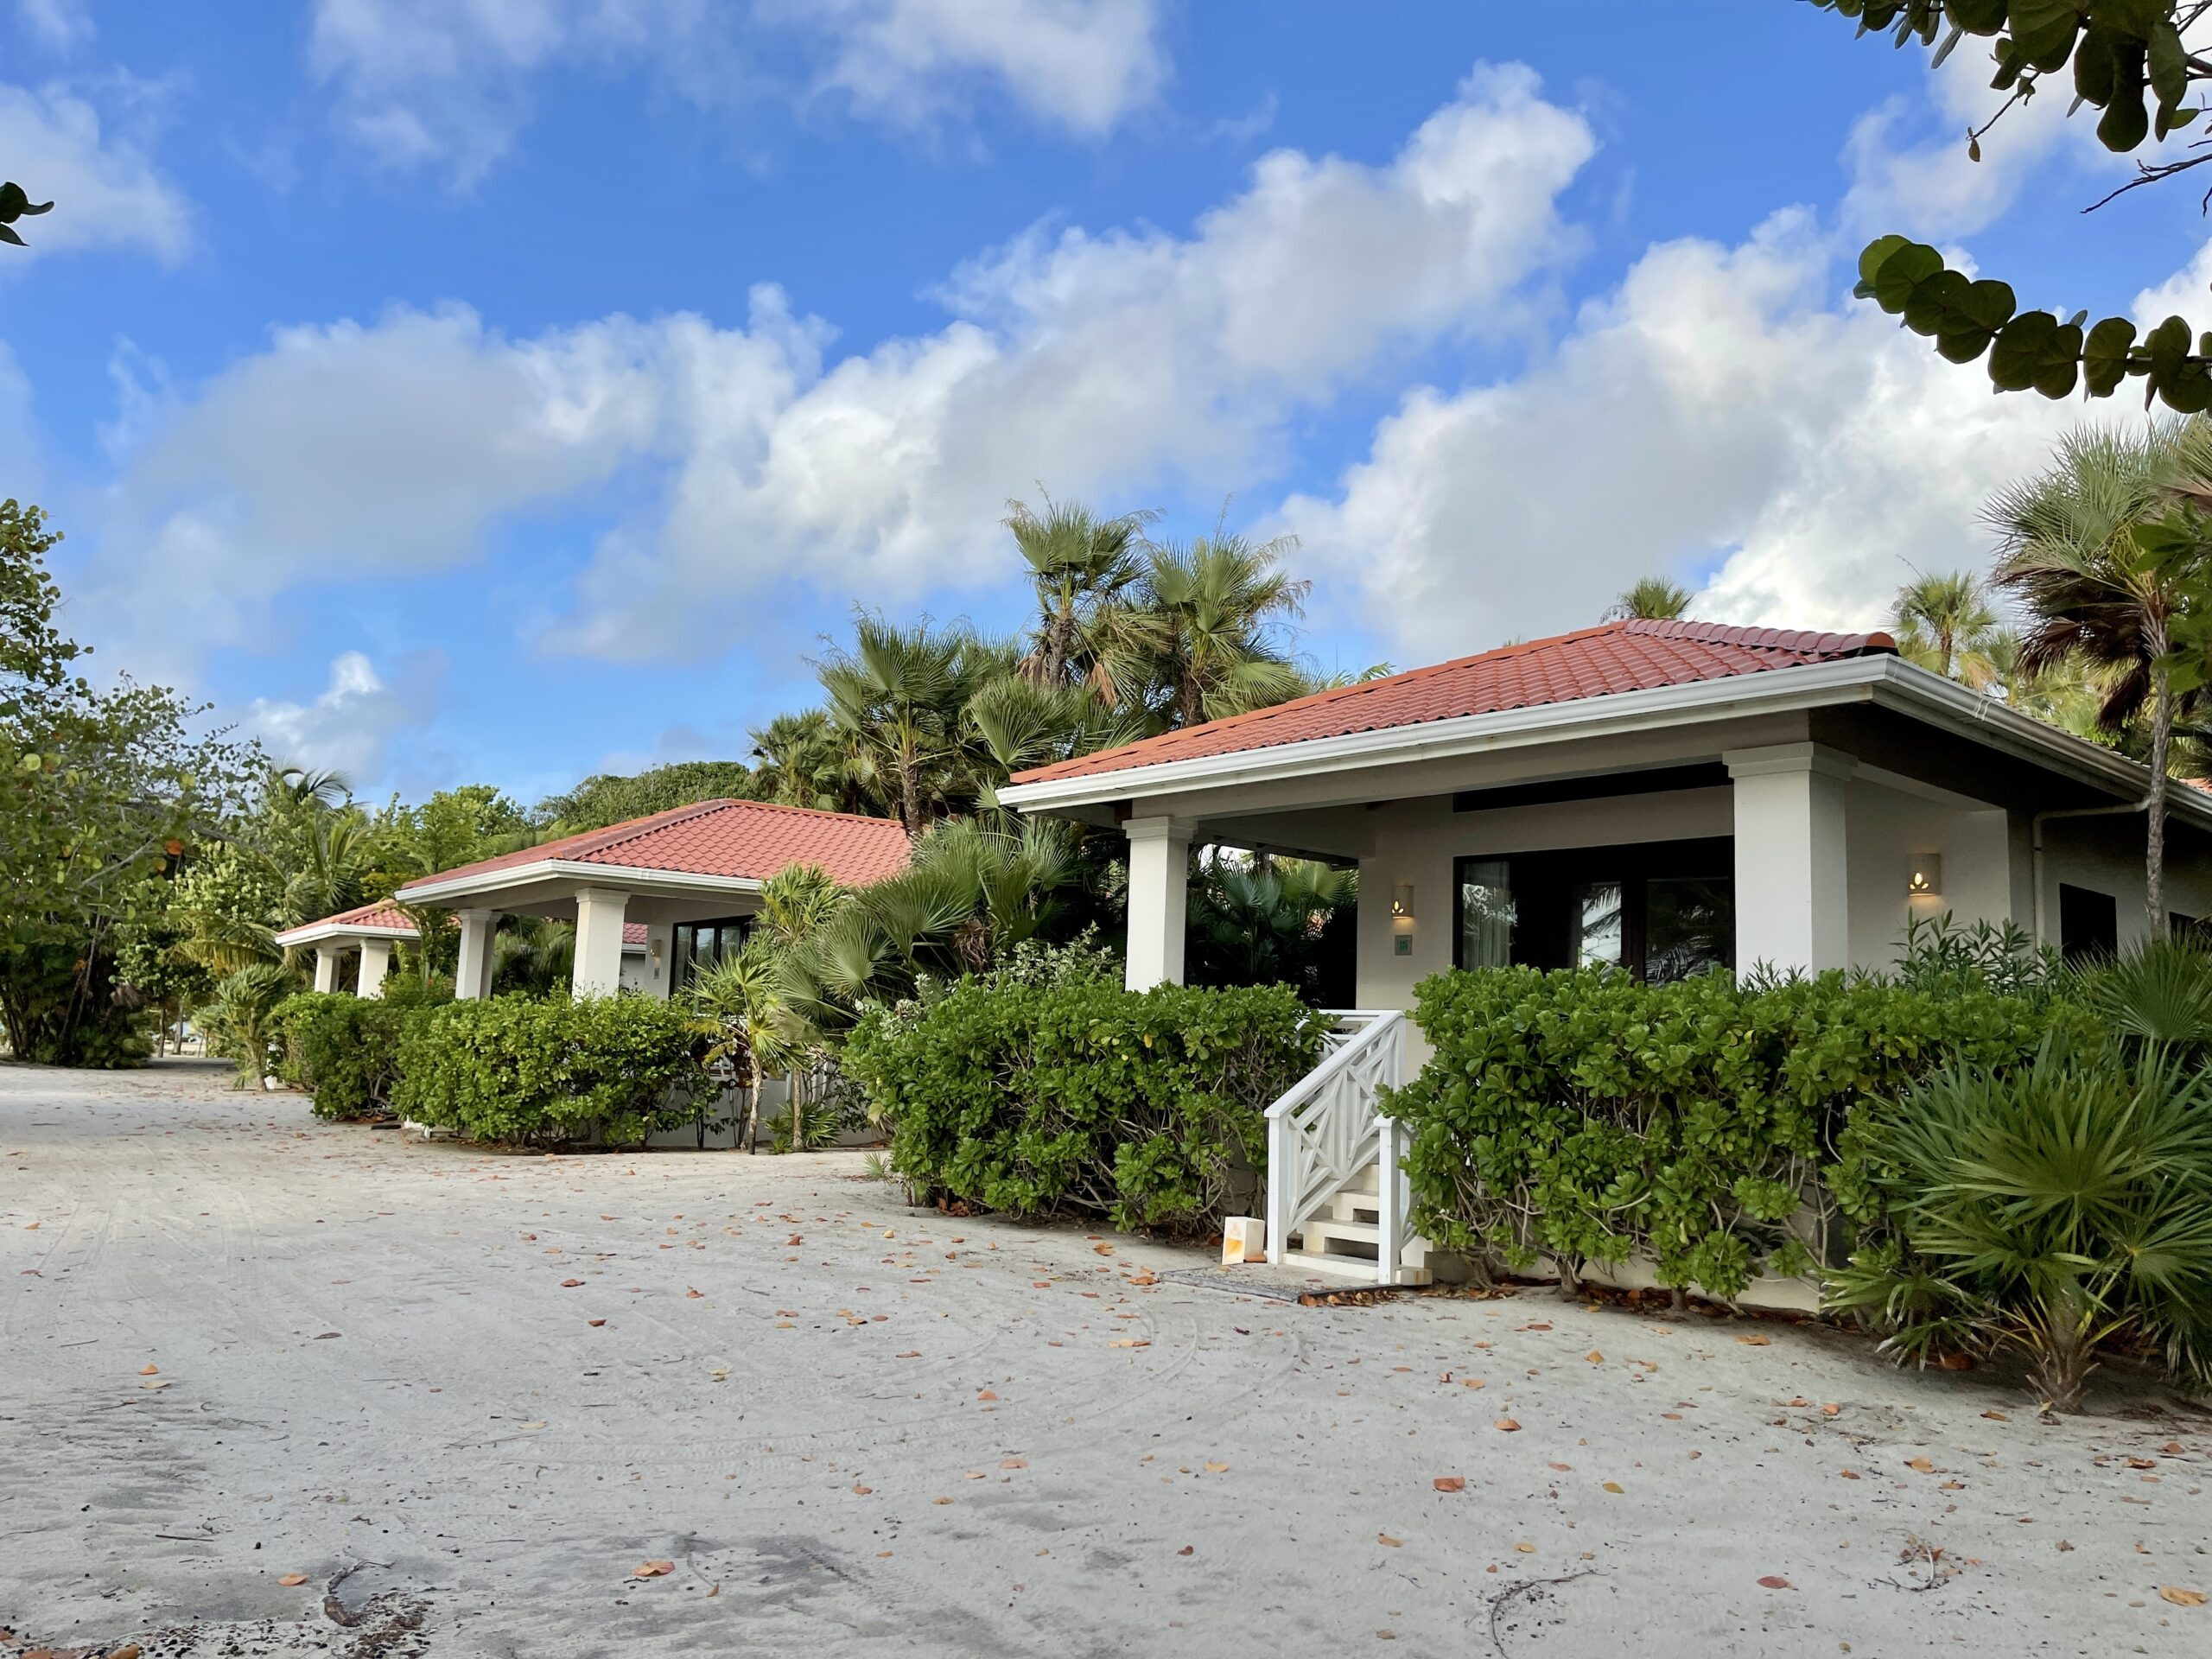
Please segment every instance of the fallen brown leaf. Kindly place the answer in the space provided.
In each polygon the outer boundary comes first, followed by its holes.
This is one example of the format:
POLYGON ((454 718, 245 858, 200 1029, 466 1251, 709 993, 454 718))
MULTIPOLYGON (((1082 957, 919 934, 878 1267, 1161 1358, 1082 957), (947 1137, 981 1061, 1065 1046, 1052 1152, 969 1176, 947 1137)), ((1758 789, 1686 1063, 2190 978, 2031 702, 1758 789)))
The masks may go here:
POLYGON ((1787 1579, 1777 1575, 1764 1575, 1758 1580, 1758 1583, 1763 1587, 1777 1590, 1794 1587, 1787 1579))
POLYGON ((561 1287, 579 1287, 583 1282, 581 1279, 571 1278, 561 1281, 561 1287))
POLYGON ((668 1575, 673 1572, 674 1562, 668 1560, 648 1560, 637 1567, 631 1576, 636 1579, 646 1579, 668 1575))
POLYGON ((1517 1432, 1522 1426, 1515 1420, 1510 1417, 1501 1417, 1494 1421, 1494 1427, 1502 1432, 1517 1432))
POLYGON ((1177 1553, 1179 1556, 1188 1557, 1194 1554, 1194 1546, 1185 1545, 1179 1549, 1177 1553))
POLYGON ((2161 1599, 2175 1605, 2190 1607, 2205 1605, 2207 1599, 2207 1593, 2194 1589, 2167 1586, 2159 1587, 2158 1592, 2161 1599))
POLYGON ((280 1585, 289 1587, 305 1584, 308 1580, 308 1574, 294 1573, 281 1576, 278 1581, 280 1585))
POLYGON ((1736 1338, 1739 1343, 1748 1345, 1770 1345, 1770 1339, 1765 1334, 1740 1334, 1736 1338))
POLYGON ((1625 1489, 1618 1483, 1611 1481, 1602 1483, 1602 1489, 1609 1493, 1617 1494, 1622 1494, 1625 1489))
POLYGON ((1465 1478, 1453 1476, 1434 1478, 1432 1484, 1435 1491, 1445 1493, 1457 1493, 1464 1491, 1466 1484, 1465 1478))
POLYGON ((591 1327, 603 1327, 607 1321, 604 1319, 593 1319, 587 1321, 591 1327))
POLYGON ((1998 1410, 1985 1410, 1980 1415, 1985 1419, 1999 1421, 2010 1421, 2008 1414, 1998 1410))
POLYGON ((152 1364, 149 1364, 141 1368, 139 1375, 148 1376, 158 1375, 158 1367, 152 1364))
POLYGON ((1932 1462, 1924 1456, 1906 1459, 1904 1465, 1921 1472, 1931 1472, 1933 1469, 1932 1462))
POLYGON ((1402 1547, 1402 1541, 1385 1533, 1377 1533, 1377 1543, 1382 1546, 1394 1548, 1402 1547))
POLYGON ((1600 1364, 1604 1363, 1604 1356, 1600 1351, 1594 1349, 1584 1356, 1586 1362, 1594 1364, 1600 1364))

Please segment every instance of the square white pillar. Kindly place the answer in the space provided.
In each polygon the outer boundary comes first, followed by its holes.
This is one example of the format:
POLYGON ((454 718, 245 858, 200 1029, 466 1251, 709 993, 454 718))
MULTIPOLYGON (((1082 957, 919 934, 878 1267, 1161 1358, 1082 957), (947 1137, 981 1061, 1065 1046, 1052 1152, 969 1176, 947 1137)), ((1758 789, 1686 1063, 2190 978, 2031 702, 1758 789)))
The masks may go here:
POLYGON ((1848 756, 1809 742, 1727 752, 1723 757, 1732 779, 1737 970, 1740 976, 1759 963, 1814 973, 1850 966, 1846 798, 1853 763, 1848 756))
POLYGON ((335 941, 327 940, 316 947, 314 984, 315 991, 320 995, 335 992, 340 948, 335 941))
POLYGON ((1131 817, 1122 825, 1128 841, 1128 914, 1125 984, 1128 989, 1141 991, 1160 983, 1182 983, 1184 973, 1189 855, 1193 826, 1185 821, 1167 817, 1131 817))
POLYGON ((460 926, 459 955, 455 976, 455 995, 457 1000, 475 1000, 489 996, 494 964, 493 940, 499 912, 490 909, 471 908, 455 912, 460 926))
POLYGON ((363 938, 360 947, 359 972, 356 993, 360 998, 377 999, 381 997, 383 983, 390 969, 393 946, 388 938, 363 938))
POLYGON ((613 995, 620 990, 623 922, 628 895, 618 890, 586 887, 577 893, 572 992, 577 998, 613 995))

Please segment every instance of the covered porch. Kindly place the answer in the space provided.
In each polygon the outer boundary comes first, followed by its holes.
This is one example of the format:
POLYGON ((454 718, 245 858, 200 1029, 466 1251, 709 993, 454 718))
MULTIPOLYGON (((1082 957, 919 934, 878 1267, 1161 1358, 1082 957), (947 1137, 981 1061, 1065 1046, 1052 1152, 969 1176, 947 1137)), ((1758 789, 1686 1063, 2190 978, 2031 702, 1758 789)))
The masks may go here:
POLYGON ((353 959, 353 982, 356 996, 374 999, 381 996, 397 944, 418 940, 418 929, 404 912, 386 901, 363 906, 276 935, 279 947, 312 949, 315 958, 314 988, 318 993, 336 993, 345 975, 348 957, 353 959))
POLYGON ((791 865, 813 865, 842 882, 861 886, 905 868, 908 843, 898 822, 758 803, 725 800, 702 803, 537 846, 409 883, 398 894, 410 904, 450 910, 461 928, 455 995, 465 1000, 489 995, 495 964, 494 941, 500 916, 509 914, 568 920, 575 927, 571 990, 578 996, 612 995, 626 989, 664 1001, 697 970, 740 949, 769 880, 791 865))

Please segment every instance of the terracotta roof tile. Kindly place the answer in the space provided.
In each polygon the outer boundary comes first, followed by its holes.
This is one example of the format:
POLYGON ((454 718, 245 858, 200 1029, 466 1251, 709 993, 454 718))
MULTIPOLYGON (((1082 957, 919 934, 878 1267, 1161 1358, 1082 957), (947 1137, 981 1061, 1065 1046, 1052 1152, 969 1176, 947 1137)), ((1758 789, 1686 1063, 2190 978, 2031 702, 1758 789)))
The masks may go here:
POLYGON ((406 913, 387 901, 376 901, 285 931, 275 936, 280 945, 307 931, 346 927, 399 931, 410 938, 417 934, 415 924, 406 913))
POLYGON ((721 799, 690 805, 543 843, 425 877, 402 890, 406 893, 436 883, 556 861, 765 881, 793 864, 812 865, 848 885, 864 885, 903 870, 908 861, 908 842, 899 822, 750 801, 721 799))
POLYGON ((1154 765, 1714 679, 1894 651, 1894 641, 1885 633, 1849 634, 1734 626, 1687 620, 1635 620, 1611 623, 1468 657, 1176 731, 1016 774, 1015 785, 1074 778, 1154 765))
POLYGON ((637 922, 625 922, 622 930, 622 943, 625 949, 645 949, 648 944, 648 927, 646 924, 637 922))

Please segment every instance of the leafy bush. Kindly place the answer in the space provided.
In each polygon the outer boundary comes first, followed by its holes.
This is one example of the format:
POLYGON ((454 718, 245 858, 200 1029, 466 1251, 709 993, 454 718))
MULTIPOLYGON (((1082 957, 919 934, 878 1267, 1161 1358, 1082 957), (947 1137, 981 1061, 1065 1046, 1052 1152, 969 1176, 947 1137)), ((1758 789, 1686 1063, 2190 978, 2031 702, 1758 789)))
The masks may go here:
POLYGON ((2024 1348, 2047 1409, 2076 1411, 2098 1349, 2126 1340, 2159 1346, 2173 1371, 2199 1389, 2212 1382, 2212 1077, 2163 1053, 2137 1057, 2050 1042, 2027 1069, 1993 1072, 1955 1061, 1869 1112, 1856 1128, 1898 1238, 1879 1240, 1830 1277, 1828 1305, 1889 1327, 1885 1346, 1907 1358, 2001 1342, 2024 1348))
POLYGON ((539 1144, 596 1136, 624 1145, 694 1122, 693 1094, 709 1084, 694 1052, 696 1039, 687 1009, 674 1004, 632 996, 566 1000, 504 996, 448 1003, 410 1021, 401 1046, 393 1107, 409 1118, 487 1141, 539 1144))
POLYGON ((965 981, 931 1005, 869 1011, 858 1023, 844 1050, 843 1067, 868 1094, 871 1116, 893 1125, 893 1166, 919 1191, 1022 1215, 1068 1211, 1106 1217, 1114 1226, 1205 1230, 1220 1217, 1237 1170, 1264 1162, 1264 1109, 1319 1059, 1325 1027, 1286 986, 1217 990, 1165 985, 1139 995, 1099 982, 1072 962, 1073 980, 1060 986, 965 981))
POLYGON ((1963 977, 1929 989, 1837 974, 1739 985, 1722 973, 1656 986, 1601 970, 1547 973, 1516 968, 1439 975, 1417 988, 1416 1019, 1436 1052, 1417 1079, 1391 1096, 1387 1109, 1411 1128, 1408 1160, 1415 1227, 1443 1248, 1526 1270, 1542 1255, 1560 1262, 1568 1293, 1586 1264, 1647 1257, 1660 1283, 1734 1299, 1758 1270, 1805 1275, 1832 1254, 1827 1236, 1840 1209, 1853 1238, 1882 1222, 1878 1156, 1848 1134, 1853 1108, 1866 1094, 1889 1095, 1949 1060, 1996 1069, 2023 1065, 2054 1024, 2081 1026, 2087 1017, 2050 996, 2002 995, 1963 977))
POLYGON ((404 1004, 346 995, 308 992, 291 995, 274 1009, 269 1023, 279 1046, 278 1076, 312 1094, 315 1116, 327 1120, 351 1120, 387 1113, 398 1076, 401 1042, 409 1020, 421 1016, 404 1004))

